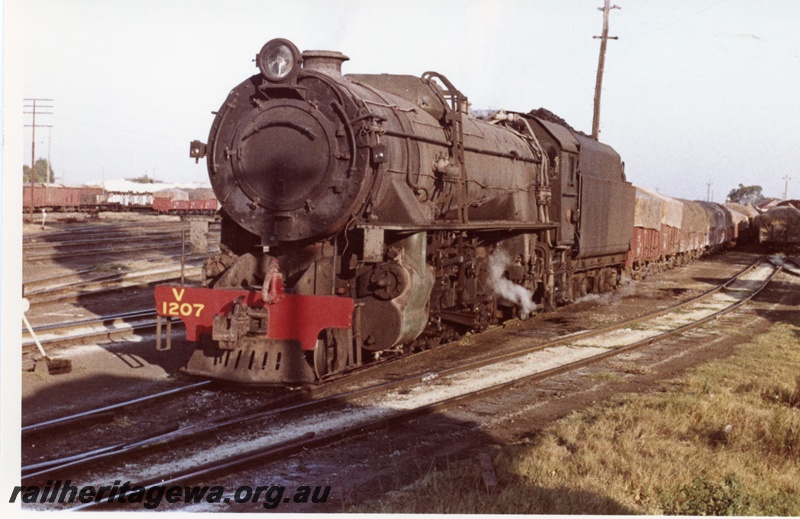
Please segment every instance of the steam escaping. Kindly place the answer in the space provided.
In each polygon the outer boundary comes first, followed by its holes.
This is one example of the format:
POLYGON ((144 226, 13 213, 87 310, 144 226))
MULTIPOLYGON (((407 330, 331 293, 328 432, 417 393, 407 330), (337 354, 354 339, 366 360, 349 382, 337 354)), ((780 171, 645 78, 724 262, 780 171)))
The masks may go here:
POLYGON ((519 307, 519 317, 524 319, 535 310, 536 305, 532 300, 532 292, 520 285, 514 283, 503 276, 508 267, 512 265, 511 259, 508 253, 501 249, 497 249, 489 258, 489 271, 491 284, 493 288, 494 293, 502 299, 519 307))
POLYGON ((621 300, 636 294, 636 284, 631 278, 623 278, 620 282, 617 288, 612 291, 600 294, 590 293, 573 301, 573 303, 580 303, 587 302, 611 305, 616 304, 621 300))

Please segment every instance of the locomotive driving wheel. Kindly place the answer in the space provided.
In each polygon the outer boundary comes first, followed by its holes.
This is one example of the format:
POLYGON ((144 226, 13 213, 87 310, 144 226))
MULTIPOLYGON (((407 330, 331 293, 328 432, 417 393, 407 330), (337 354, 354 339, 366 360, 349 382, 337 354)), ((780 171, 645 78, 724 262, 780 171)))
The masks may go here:
POLYGON ((348 357, 348 348, 352 347, 353 337, 352 331, 349 327, 348 329, 328 329, 321 332, 318 338, 313 357, 314 367, 317 378, 321 378, 327 375, 343 371, 347 365, 348 357))

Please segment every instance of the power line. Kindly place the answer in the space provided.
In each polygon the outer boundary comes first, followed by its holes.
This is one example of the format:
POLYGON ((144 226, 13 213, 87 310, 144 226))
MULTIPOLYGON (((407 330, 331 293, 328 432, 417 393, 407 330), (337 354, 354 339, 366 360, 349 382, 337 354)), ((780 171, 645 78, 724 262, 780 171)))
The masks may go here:
MULTIPOLYGON (((651 24, 656 21, 663 21, 666 15, 675 11, 681 9, 687 4, 694 2, 695 4, 698 0, 685 0, 681 3, 673 6, 667 9, 656 14, 651 16, 644 21, 638 22, 638 27, 643 27, 651 24)), ((634 18, 638 14, 636 6, 629 8, 628 15, 633 14, 634 18)))
POLYGON ((718 1, 692 13, 684 17, 677 19, 673 21, 651 29, 629 35, 626 35, 626 37, 634 37, 655 32, 674 25, 691 18, 714 7, 719 4, 727 0, 718 0, 718 1))

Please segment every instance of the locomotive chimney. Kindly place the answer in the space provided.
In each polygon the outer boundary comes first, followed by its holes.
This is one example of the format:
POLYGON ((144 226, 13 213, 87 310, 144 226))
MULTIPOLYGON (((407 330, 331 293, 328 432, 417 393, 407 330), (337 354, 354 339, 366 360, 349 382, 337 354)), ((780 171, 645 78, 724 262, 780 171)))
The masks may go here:
POLYGON ((302 53, 304 69, 317 71, 330 76, 338 77, 342 77, 342 63, 350 58, 337 51, 309 50, 302 53))

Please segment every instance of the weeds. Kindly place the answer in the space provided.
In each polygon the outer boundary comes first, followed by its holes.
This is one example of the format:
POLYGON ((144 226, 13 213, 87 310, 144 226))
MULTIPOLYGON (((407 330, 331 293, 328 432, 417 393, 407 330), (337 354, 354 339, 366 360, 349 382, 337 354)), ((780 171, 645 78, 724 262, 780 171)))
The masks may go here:
POLYGON ((617 373, 612 372, 608 371, 601 371, 592 375, 592 379, 601 382, 607 382, 605 383, 621 380, 621 376, 617 373))
POLYGON ((743 486, 735 476, 728 475, 722 483, 718 483, 701 478, 695 478, 691 484, 681 486, 675 494, 665 493, 662 497, 664 512, 668 514, 679 515, 692 515, 696 516, 703 515, 742 515, 749 506, 749 499, 744 490, 743 486))
POLYGON ((763 400, 768 403, 782 404, 791 408, 800 408, 800 375, 795 379, 793 387, 788 387, 784 385, 773 383, 767 385, 756 381, 751 381, 741 387, 743 391, 752 389, 759 391, 763 400))

